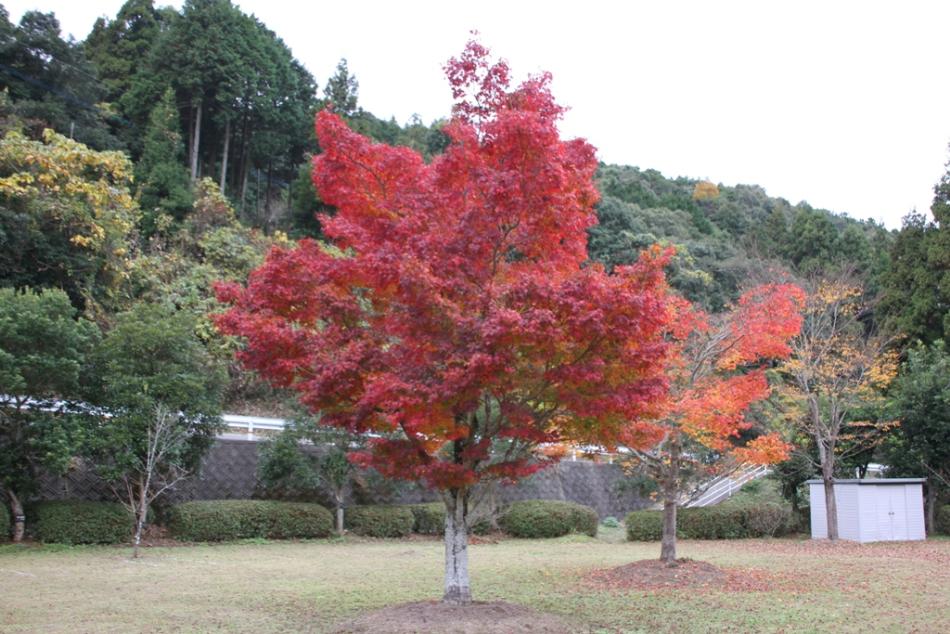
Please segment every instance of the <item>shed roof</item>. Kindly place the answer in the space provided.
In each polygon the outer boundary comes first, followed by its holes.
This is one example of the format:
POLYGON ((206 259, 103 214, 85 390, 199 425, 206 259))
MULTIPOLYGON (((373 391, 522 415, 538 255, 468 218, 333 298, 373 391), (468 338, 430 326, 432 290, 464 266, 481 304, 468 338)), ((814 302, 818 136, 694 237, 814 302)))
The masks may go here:
MULTIPOLYGON (((869 478, 865 479, 835 479, 834 484, 878 485, 897 485, 921 483, 927 482, 925 478, 869 478)), ((818 479, 807 480, 805 484, 822 484, 824 480, 818 479)))

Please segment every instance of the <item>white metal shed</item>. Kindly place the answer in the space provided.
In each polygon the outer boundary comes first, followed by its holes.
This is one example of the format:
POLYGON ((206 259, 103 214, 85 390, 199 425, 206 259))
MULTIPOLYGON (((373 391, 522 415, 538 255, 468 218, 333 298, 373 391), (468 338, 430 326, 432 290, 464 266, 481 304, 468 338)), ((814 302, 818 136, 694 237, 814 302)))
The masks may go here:
MULTIPOLYGON (((923 478, 895 478, 891 479, 856 479, 836 480, 834 485, 837 508, 839 538, 859 542, 919 540, 925 539, 924 511, 922 490, 923 478)), ((822 480, 809 480, 811 534, 813 539, 827 539, 827 525, 824 488, 822 480)))

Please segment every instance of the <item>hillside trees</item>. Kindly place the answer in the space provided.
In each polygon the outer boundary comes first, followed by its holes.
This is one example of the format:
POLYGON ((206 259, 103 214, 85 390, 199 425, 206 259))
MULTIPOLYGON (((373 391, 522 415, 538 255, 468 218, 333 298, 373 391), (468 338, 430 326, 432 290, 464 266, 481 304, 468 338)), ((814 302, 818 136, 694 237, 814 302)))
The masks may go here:
POLYGON ((50 130, 44 131, 42 140, 34 141, 14 129, 0 141, 0 285, 18 288, 33 287, 54 287, 66 291, 75 306, 92 313, 116 307, 131 257, 131 238, 140 213, 129 191, 133 169, 125 155, 117 151, 97 152, 50 130))
POLYGON ((934 188, 934 197, 931 209, 934 219, 930 222, 923 214, 915 212, 907 215, 903 220, 903 225, 893 244, 890 266, 883 278, 881 312, 891 330, 909 339, 930 343, 940 339, 947 340, 950 333, 950 167, 934 188))
POLYGON ((3 36, 0 46, 0 87, 8 89, 15 111, 38 134, 45 128, 52 128, 98 150, 115 149, 119 145, 106 124, 114 115, 101 105, 103 94, 93 66, 89 63, 79 43, 62 39, 59 23, 54 14, 35 11, 25 11, 18 26, 11 25, 6 10, 0 6, 0 32, 3 36))
POLYGON ((890 475, 923 476, 927 477, 927 527, 930 534, 934 533, 938 493, 945 495, 950 489, 950 353, 941 339, 928 346, 919 344, 907 352, 907 359, 895 383, 893 394, 895 414, 900 420, 899 429, 888 440, 887 452, 890 475))
POLYGON ((693 193, 700 181, 684 178, 668 179, 655 170, 643 170, 628 166, 605 165, 598 170, 598 184, 604 196, 597 208, 600 223, 591 229, 590 259, 609 264, 631 262, 644 246, 658 239, 677 247, 671 283, 674 288, 709 311, 719 312, 738 298, 741 285, 750 278, 761 279, 763 268, 784 268, 801 275, 847 271, 864 276, 869 291, 875 291, 888 264, 891 236, 884 228, 870 221, 860 222, 800 203, 794 206, 782 199, 769 197, 761 187, 746 185, 718 186, 719 196, 693 200, 693 193))
POLYGON ((270 223, 268 213, 275 179, 291 180, 307 149, 309 123, 315 104, 315 84, 311 75, 294 59, 285 44, 255 18, 244 14, 227 0, 189 0, 153 46, 147 62, 136 76, 127 99, 129 109, 139 121, 144 121, 153 105, 169 85, 173 88, 186 132, 187 163, 191 180, 196 181, 201 175, 214 176, 223 192, 233 191, 242 208, 248 192, 248 178, 252 167, 267 177, 260 193, 265 210, 263 218, 254 216, 249 219, 259 225, 270 223))
POLYGON ((676 565, 676 537, 677 507, 697 483, 736 463, 773 464, 787 458, 788 445, 776 434, 761 434, 751 439, 744 435, 752 425, 744 416, 750 405, 768 397, 769 388, 763 368, 755 368, 768 360, 786 358, 790 353, 789 340, 799 332, 804 295, 800 288, 787 284, 770 284, 749 289, 729 312, 711 316, 681 299, 671 298, 671 328, 669 335, 673 342, 667 364, 670 391, 657 416, 634 419, 624 431, 621 440, 633 457, 658 484, 663 504, 663 527, 660 559, 670 565, 676 565))
POLYGON ((14 518, 14 541, 22 540, 26 521, 23 504, 27 495, 33 492, 38 471, 42 468, 64 471, 82 439, 81 426, 66 408, 54 399, 76 398, 80 395, 82 371, 87 353, 98 338, 98 329, 90 322, 76 318, 76 311, 64 292, 56 290, 18 292, 4 287, 0 292, 0 492, 8 499, 14 518))
POLYGON ((594 221, 594 150, 583 141, 561 141, 555 125, 562 111, 548 91, 548 76, 533 77, 512 91, 505 63, 489 63, 486 49, 471 42, 461 57, 446 66, 459 106, 445 130, 452 143, 428 165, 412 150, 375 144, 349 130, 338 116, 324 111, 316 119, 322 153, 315 162, 314 179, 322 198, 339 212, 323 220, 326 233, 342 251, 334 256, 309 239, 292 249, 274 249, 246 286, 224 285, 219 294, 234 305, 217 323, 225 332, 246 338, 242 361, 276 384, 294 389, 305 406, 322 415, 322 422, 355 432, 374 431, 382 435, 352 459, 387 476, 419 481, 440 490, 446 507, 445 602, 471 601, 467 561, 467 522, 481 482, 519 479, 550 462, 533 451, 538 443, 567 439, 602 442, 616 436, 625 420, 643 416, 665 389, 661 363, 666 349, 662 337, 667 317, 663 299, 665 254, 650 251, 634 266, 617 268, 608 276, 600 266, 581 267, 587 258, 585 231, 594 221))
POLYGON ((137 158, 142 150, 141 132, 144 126, 135 125, 134 112, 129 111, 127 96, 131 90, 136 76, 146 63, 151 51, 163 29, 167 28, 174 14, 157 10, 152 0, 126 0, 113 20, 99 17, 81 47, 95 70, 103 100, 107 103, 116 116, 110 120, 115 134, 131 152, 137 158))

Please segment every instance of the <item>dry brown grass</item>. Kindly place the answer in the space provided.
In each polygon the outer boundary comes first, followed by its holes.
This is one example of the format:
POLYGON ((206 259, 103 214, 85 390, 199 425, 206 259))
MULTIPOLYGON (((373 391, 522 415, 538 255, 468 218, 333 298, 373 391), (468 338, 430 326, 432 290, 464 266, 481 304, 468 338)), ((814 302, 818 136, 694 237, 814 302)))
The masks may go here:
MULTIPOLYGON (((69 548, 0 546, 0 632, 322 632, 358 614, 390 605, 439 597, 443 551, 439 542, 422 540, 392 541, 342 540, 338 541, 243 543, 147 549, 142 560, 130 560, 128 548, 92 547, 69 548)), ((576 536, 552 540, 508 540, 474 545, 471 550, 474 591, 478 600, 514 602, 541 611, 565 615, 589 625, 590 631, 621 632, 950 632, 950 540, 899 544, 835 545, 789 540, 755 540, 681 543, 680 555, 733 571, 759 571, 796 581, 760 591, 618 588, 585 582, 594 571, 658 556, 659 544, 617 542, 616 532, 597 539, 576 536)))

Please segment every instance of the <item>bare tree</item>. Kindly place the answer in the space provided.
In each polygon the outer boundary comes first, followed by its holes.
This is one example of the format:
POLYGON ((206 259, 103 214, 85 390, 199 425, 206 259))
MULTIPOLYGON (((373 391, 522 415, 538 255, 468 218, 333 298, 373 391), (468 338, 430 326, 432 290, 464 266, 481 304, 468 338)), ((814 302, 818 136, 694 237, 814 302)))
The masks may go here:
POLYGON ((188 433, 178 422, 178 416, 162 405, 156 405, 154 415, 144 431, 146 435, 143 455, 133 455, 128 467, 119 475, 110 481, 111 490, 134 518, 133 557, 139 558, 141 540, 149 509, 154 501, 190 474, 183 461, 177 460, 175 456, 182 456, 188 443, 188 433))

